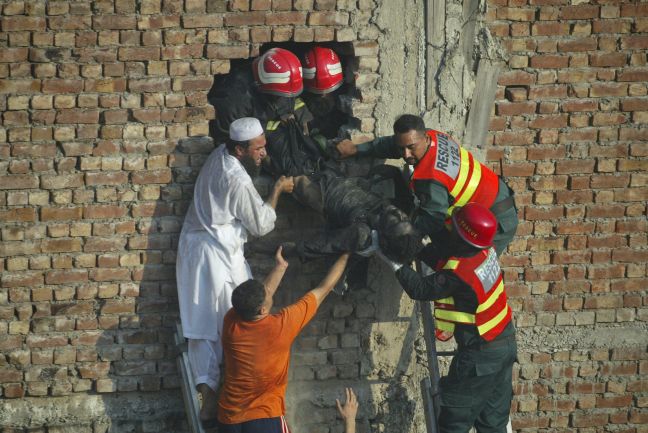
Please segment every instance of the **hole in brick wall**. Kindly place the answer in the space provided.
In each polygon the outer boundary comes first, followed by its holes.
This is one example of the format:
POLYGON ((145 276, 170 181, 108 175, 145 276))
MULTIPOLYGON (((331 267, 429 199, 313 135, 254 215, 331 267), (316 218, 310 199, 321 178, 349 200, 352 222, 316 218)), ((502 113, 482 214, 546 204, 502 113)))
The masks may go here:
MULTIPOLYGON (((301 60, 306 52, 311 48, 316 45, 333 49, 339 56, 344 72, 344 83, 335 93, 336 104, 335 115, 331 116, 325 129, 322 133, 327 139, 344 138, 346 129, 359 129, 359 124, 358 120, 345 113, 342 105, 349 105, 340 101, 357 98, 358 93, 354 85, 354 75, 357 68, 357 61, 353 54, 353 46, 349 43, 306 43, 286 42, 284 43, 270 43, 262 45, 259 51, 260 55, 272 48, 278 47, 286 49, 292 52, 301 60)), ((232 59, 230 72, 226 74, 216 75, 208 96, 210 100, 216 97, 221 97, 229 90, 234 75, 247 76, 251 81, 251 66, 254 58, 247 59, 232 59)), ((226 132, 218 129, 216 120, 211 120, 210 125, 210 135, 217 143, 225 138, 226 132)), ((307 102, 311 108, 314 98, 305 90, 299 97, 304 100, 311 99, 307 102)))

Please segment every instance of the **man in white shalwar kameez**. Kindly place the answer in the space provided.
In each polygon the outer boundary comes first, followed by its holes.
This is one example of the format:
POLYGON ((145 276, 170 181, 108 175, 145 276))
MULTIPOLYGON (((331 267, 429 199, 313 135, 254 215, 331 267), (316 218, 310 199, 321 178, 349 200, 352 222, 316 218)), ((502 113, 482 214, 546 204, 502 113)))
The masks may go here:
POLYGON ((278 179, 268 200, 264 202, 253 185, 251 175, 258 173, 262 160, 266 155, 264 130, 256 118, 241 118, 231 123, 230 130, 230 140, 215 149, 204 164, 196 181, 193 199, 186 216, 180 236, 176 266, 177 284, 180 312, 184 336, 189 339, 188 354, 203 401, 200 420, 207 421, 216 416, 216 391, 220 377, 220 364, 222 359, 221 330, 224 315, 231 307, 231 293, 238 285, 253 277, 243 252, 243 246, 247 239, 248 232, 255 236, 262 236, 273 230, 276 217, 275 209, 279 196, 284 192, 293 192, 293 178, 282 177, 278 179))

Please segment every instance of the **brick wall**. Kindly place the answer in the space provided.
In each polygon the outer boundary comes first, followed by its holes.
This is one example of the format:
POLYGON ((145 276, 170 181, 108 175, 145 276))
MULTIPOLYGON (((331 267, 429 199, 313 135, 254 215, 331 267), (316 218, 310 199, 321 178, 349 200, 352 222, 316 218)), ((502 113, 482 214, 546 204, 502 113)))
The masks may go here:
MULTIPOLYGON (((31 0, 0 2, 0 240, 0 426, 7 432, 150 432, 186 430, 172 343, 172 326, 178 316, 174 272, 176 240, 199 168, 214 145, 203 137, 213 113, 205 98, 215 75, 228 73, 231 59, 254 57, 263 44, 325 42, 344 44, 345 57, 355 75, 356 98, 347 102, 354 136, 371 135, 377 122, 389 125, 392 119, 374 118, 380 79, 399 85, 400 75, 380 74, 379 43, 404 34, 371 24, 382 4, 368 0, 155 0, 57 1, 31 0)), ((486 154, 495 167, 499 158, 516 192, 524 220, 504 262, 520 338, 520 364, 517 368, 513 426, 522 431, 604 431, 645 432, 647 423, 646 286, 646 172, 648 100, 646 93, 647 4, 622 3, 568 4, 560 0, 524 2, 491 0, 487 16, 491 29, 511 55, 500 85, 486 154)), ((369 287, 342 300, 332 297, 296 344, 288 400, 292 425, 317 433, 340 432, 333 404, 342 386, 352 384, 361 395, 360 431, 424 431, 417 381, 425 371, 414 305, 402 296, 390 274, 374 262, 369 287)), ((276 238, 304 236, 317 228, 318 220, 289 199, 282 200, 276 238)), ((285 304, 320 280, 322 265, 292 265, 278 301, 285 304)), ((259 276, 271 266, 266 258, 251 257, 259 276)))
POLYGON ((648 427, 648 384, 645 379, 648 367, 646 322, 648 318, 647 267, 648 258, 646 212, 648 169, 647 89, 648 3, 615 1, 588 2, 555 0, 491 0, 487 17, 492 31, 510 54, 507 71, 501 74, 491 126, 492 145, 487 154, 496 168, 503 157, 503 168, 517 194, 524 220, 504 262, 509 289, 523 343, 516 385, 513 426, 522 431, 606 431, 645 432, 648 427))
MULTIPOLYGON (((177 239, 198 171, 214 145, 204 137, 215 112, 206 99, 215 75, 228 73, 231 60, 255 57, 263 44, 325 42, 344 44, 357 98, 347 100, 352 134, 371 133, 378 48, 369 23, 373 1, 287 0, 151 0, 59 1, 29 0, 0 2, 0 222, 0 400, 0 427, 5 431, 55 432, 186 431, 173 343, 173 326, 178 317, 174 274, 177 239)), ((332 301, 300 342, 293 375, 296 381, 358 380, 360 371, 359 319, 375 317, 371 305, 340 306, 332 301)), ((294 203, 284 199, 277 235, 293 233, 307 222, 294 203)), ((285 295, 285 303, 314 285, 321 275, 321 267, 313 266, 288 279, 301 291, 285 295)), ((335 418, 334 399, 327 399, 323 415, 303 421, 324 428, 335 418)), ((259 276, 268 269, 261 258, 253 262, 259 276)))

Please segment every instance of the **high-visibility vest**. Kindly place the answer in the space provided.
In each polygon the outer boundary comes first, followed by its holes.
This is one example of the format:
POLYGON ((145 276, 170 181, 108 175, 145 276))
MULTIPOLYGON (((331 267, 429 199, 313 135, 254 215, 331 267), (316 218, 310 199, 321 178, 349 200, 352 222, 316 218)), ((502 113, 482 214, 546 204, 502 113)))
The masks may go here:
POLYGON ((462 147, 450 136, 442 132, 428 129, 427 134, 431 140, 431 144, 427 152, 414 168, 410 187, 414 189, 415 180, 433 180, 446 187, 452 199, 447 212, 448 217, 456 207, 461 207, 469 202, 476 202, 489 208, 494 204, 498 189, 498 177, 492 170, 475 159, 469 151, 462 147))
POLYGON ((453 333, 456 323, 476 326, 480 336, 489 342, 500 334, 511 320, 512 314, 504 288, 503 279, 496 252, 493 248, 488 248, 471 257, 453 257, 444 262, 439 263, 435 270, 450 270, 469 286, 475 293, 478 303, 476 311, 463 311, 455 305, 453 296, 435 301, 435 316, 437 329, 453 333))

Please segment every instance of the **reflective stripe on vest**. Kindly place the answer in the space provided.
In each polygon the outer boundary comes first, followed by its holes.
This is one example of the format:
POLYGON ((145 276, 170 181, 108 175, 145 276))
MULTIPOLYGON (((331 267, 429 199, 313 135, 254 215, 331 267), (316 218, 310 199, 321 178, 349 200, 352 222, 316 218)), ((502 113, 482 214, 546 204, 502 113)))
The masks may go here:
POLYGON ((428 130, 427 133, 431 140, 431 144, 427 152, 415 167, 411 185, 413 189, 415 180, 433 180, 445 186, 451 198, 447 212, 449 217, 456 206, 460 207, 469 202, 477 202, 489 208, 493 205, 498 191, 499 182, 497 176, 492 170, 475 159, 469 151, 462 147, 448 135, 436 130, 428 130))
POLYGON ((440 263, 436 270, 451 269, 458 277, 472 288, 477 298, 478 304, 474 312, 457 310, 453 297, 436 300, 434 314, 438 322, 437 327, 443 330, 453 332, 455 323, 476 325, 480 336, 489 341, 495 338, 501 332, 511 319, 511 310, 507 303, 501 271, 495 252, 493 248, 483 251, 472 257, 464 258, 453 258, 444 263, 440 263))
MULTIPOLYGON (((278 120, 269 120, 267 123, 266 127, 266 131, 273 131, 277 129, 280 125, 282 123, 278 120)), ((300 109, 306 105, 304 101, 299 98, 298 97, 295 101, 294 107, 294 111, 296 111, 300 109)))

